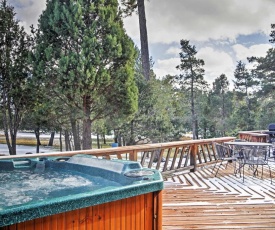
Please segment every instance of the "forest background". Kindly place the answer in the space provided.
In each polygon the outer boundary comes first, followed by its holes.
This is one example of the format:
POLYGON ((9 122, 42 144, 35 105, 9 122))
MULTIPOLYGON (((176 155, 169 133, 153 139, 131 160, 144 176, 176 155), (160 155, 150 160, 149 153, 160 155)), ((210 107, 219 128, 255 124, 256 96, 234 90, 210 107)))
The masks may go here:
MULTIPOLYGON (((142 61, 142 55, 124 30, 122 19, 123 15, 116 0, 87 2, 59 1, 48 1, 46 9, 40 16, 37 29, 32 28, 32 33, 28 34, 24 27, 20 27, 13 7, 3 0, 0 6, 0 49, 1 53, 0 66, 1 125, 11 155, 16 153, 16 139, 18 130, 34 130, 39 147, 39 136, 41 132, 58 133, 64 138, 65 150, 88 149, 92 147, 91 133, 97 136, 97 147, 100 147, 100 137, 105 144, 105 135, 112 134, 119 145, 131 145, 144 138, 148 138, 153 142, 163 142, 179 140, 187 134, 192 134, 193 139, 227 136, 237 136, 238 131, 266 129, 268 124, 274 122, 275 106, 274 96, 275 80, 274 76, 275 66, 275 50, 272 48, 268 50, 265 57, 247 57, 253 68, 248 69, 242 61, 238 61, 234 74, 234 87, 229 89, 229 82, 226 75, 222 73, 211 85, 204 80, 204 60, 197 58, 197 49, 191 42, 182 38, 180 42, 179 65, 174 67, 180 70, 181 74, 173 76, 168 75, 161 79, 157 78, 152 69, 153 63, 151 56, 149 77, 145 77, 142 61)), ((270 43, 275 43, 275 26, 271 25, 270 43)))

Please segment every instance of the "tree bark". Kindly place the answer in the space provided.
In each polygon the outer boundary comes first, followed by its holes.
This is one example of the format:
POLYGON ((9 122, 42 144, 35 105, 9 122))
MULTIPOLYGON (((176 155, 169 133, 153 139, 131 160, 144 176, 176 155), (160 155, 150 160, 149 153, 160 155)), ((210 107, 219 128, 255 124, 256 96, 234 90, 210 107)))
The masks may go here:
POLYGON ((55 135, 55 132, 51 132, 50 140, 49 141, 48 146, 53 146, 54 139, 55 135))
POLYGON ((90 118, 91 114, 91 107, 90 109, 91 104, 90 100, 90 96, 85 96, 83 99, 83 109, 85 117, 84 116, 83 123, 83 136, 82 134, 83 140, 83 150, 91 149, 92 148, 91 131, 91 125, 92 123, 90 118))
POLYGON ((144 0, 137 0, 138 8, 139 21, 140 33, 141 51, 141 55, 143 71, 144 76, 147 81, 150 79, 150 61, 149 57, 148 38, 147 33, 146 18, 144 2, 144 0))
POLYGON ((73 136, 74 142, 74 147, 75 149, 73 150, 81 150, 81 147, 79 133, 77 128, 77 124, 75 119, 71 118, 71 124, 73 136))
MULTIPOLYGON (((3 99, 3 109, 2 113, 3 117, 3 123, 5 136, 7 145, 9 150, 9 154, 12 155, 16 155, 16 142, 17 132, 17 128, 19 125, 20 120, 18 112, 18 110, 13 111, 10 106, 11 103, 9 98, 7 99, 6 100, 6 96, 4 96, 3 99)), ((5 95, 7 95, 6 91, 2 94, 5 95)))
POLYGON ((191 89, 191 106, 192 122, 192 128, 193 138, 194 140, 198 138, 196 138, 197 134, 196 121, 197 120, 196 117, 195 109, 194 94, 194 80, 192 79, 194 79, 192 76, 191 89))
POLYGON ((97 134, 97 146, 99 150, 100 148, 100 140, 98 132, 97 134))
POLYGON ((126 144, 130 145, 134 145, 135 144, 134 135, 134 120, 131 120, 130 127, 130 138, 129 143, 126 144))
POLYGON ((3 113, 2 111, 3 119, 4 132, 6 141, 9 151, 9 154, 12 155, 16 155, 16 148, 14 149, 12 144, 10 140, 9 133, 9 128, 6 114, 5 109, 3 113))
POLYGON ((41 144, 40 139, 40 131, 39 127, 35 128, 34 130, 36 138, 36 153, 39 153, 40 149, 41 148, 39 148, 41 144))
POLYGON ((72 150, 70 142, 69 134, 68 130, 65 130, 65 150, 67 151, 71 151, 72 150))
POLYGON ((91 119, 89 118, 85 118, 83 122, 83 150, 91 149, 91 143, 92 145, 91 136, 91 119))
POLYGON ((64 151, 63 150, 62 136, 62 129, 60 129, 59 141, 60 145, 60 152, 64 151))

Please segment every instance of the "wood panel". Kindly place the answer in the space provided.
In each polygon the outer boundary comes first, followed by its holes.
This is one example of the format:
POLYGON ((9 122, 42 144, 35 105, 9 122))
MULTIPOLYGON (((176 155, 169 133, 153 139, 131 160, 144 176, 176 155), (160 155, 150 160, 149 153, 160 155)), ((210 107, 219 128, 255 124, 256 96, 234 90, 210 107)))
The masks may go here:
MULTIPOLYGON (((179 173, 167 178, 165 182, 165 188, 163 191, 163 217, 162 215, 163 230, 182 229, 236 229, 275 229, 275 185, 271 184, 268 172, 268 168, 264 168, 263 180, 260 175, 254 178, 252 171, 249 167, 245 167, 245 182, 243 183, 242 177, 236 176, 234 174, 233 162, 226 168, 223 166, 220 170, 218 176, 214 177, 212 173, 212 166, 208 166, 193 173, 179 173)), ((272 169, 275 170, 275 164, 271 164, 272 169)), ((274 178, 275 173, 273 170, 272 174, 274 178)))
POLYGON ((120 200, 98 205, 92 207, 84 208, 63 213, 36 219, 0 228, 2 230, 10 230, 14 229, 19 230, 150 230, 154 229, 161 230, 161 211, 162 209, 160 192, 154 192, 120 200))

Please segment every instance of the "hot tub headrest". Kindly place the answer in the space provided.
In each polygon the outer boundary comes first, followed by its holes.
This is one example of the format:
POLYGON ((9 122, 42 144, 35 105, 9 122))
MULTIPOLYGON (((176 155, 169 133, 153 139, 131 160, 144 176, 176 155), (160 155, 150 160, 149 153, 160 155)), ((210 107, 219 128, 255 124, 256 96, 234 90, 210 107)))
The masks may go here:
POLYGON ((97 168, 99 168, 115 172, 120 174, 124 174, 126 172, 130 170, 136 169, 140 169, 142 168, 140 164, 140 163, 132 161, 116 160, 111 160, 99 159, 93 156, 87 155, 83 155, 79 154, 72 157, 67 161, 69 163, 83 165, 92 167, 97 168))

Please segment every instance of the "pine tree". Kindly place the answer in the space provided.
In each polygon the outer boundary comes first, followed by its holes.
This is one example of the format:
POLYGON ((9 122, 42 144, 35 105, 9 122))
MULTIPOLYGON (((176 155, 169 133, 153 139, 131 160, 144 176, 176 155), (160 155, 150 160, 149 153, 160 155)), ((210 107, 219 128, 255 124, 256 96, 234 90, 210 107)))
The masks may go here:
POLYGON ((150 78, 150 60, 149 55, 148 40, 147 29, 146 20, 145 7, 144 0, 121 0, 123 6, 125 7, 124 12, 126 15, 130 15, 137 9, 138 14, 139 18, 140 38, 141 46, 141 57, 143 70, 143 74, 147 82, 150 78))
POLYGON ((35 74, 40 79, 46 84, 50 92, 57 97, 62 98, 67 108, 73 111, 72 115, 73 127, 76 127, 74 122, 82 121, 83 127, 82 135, 83 139, 83 149, 87 149, 91 148, 91 133, 92 122, 106 116, 110 116, 115 113, 130 114, 134 113, 137 109, 138 91, 134 81, 133 68, 136 54, 132 40, 126 35, 118 8, 117 0, 95 0, 91 1, 83 0, 78 1, 70 0, 48 0, 46 9, 41 16, 39 20, 39 30, 37 36, 37 45, 35 55, 37 62, 35 74))
MULTIPOLYGON (((240 60, 237 64, 234 74, 236 80, 233 80, 238 100, 242 101, 242 103, 240 103, 240 107, 234 109, 240 110, 239 113, 240 117, 243 117, 243 121, 239 126, 240 128, 248 130, 252 130, 254 126, 255 122, 254 115, 254 109, 257 107, 254 99, 253 92, 253 88, 259 83, 255 79, 254 75, 250 73, 247 69, 245 64, 241 61, 240 60)), ((237 123, 241 121, 242 119, 240 119, 237 123)))
POLYGON ((180 58, 181 64, 175 67, 183 73, 178 76, 176 76, 175 80, 182 88, 190 93, 190 106, 192 119, 192 123, 193 139, 198 139, 198 115, 195 110, 196 95, 196 90, 206 86, 207 84, 204 78, 204 69, 202 68, 204 65, 204 60, 196 58, 197 51, 195 46, 190 45, 188 40, 181 40, 180 43, 181 47, 180 58))
POLYGON ((17 132, 23 116, 27 109, 32 106, 32 94, 33 92, 29 84, 30 79, 29 56, 30 49, 32 45, 31 40, 24 30, 24 28, 19 26, 19 21, 15 19, 15 14, 13 6, 8 5, 6 0, 3 0, 0 4, 0 83, 0 96, 1 112, 4 132, 10 155, 16 155, 16 140, 17 132))

